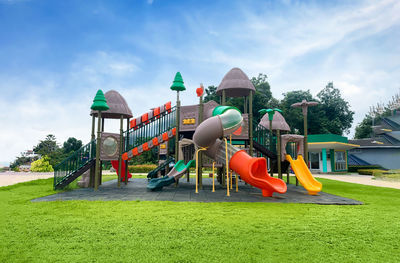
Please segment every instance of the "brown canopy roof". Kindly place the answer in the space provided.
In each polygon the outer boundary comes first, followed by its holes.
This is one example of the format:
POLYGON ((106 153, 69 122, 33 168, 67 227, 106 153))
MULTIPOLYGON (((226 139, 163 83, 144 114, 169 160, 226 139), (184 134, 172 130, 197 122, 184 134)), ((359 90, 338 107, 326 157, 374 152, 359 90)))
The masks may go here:
POLYGON ((241 69, 237 68, 233 68, 226 74, 218 87, 216 91, 217 95, 222 95, 222 90, 223 90, 227 91, 225 92, 227 97, 239 97, 248 96, 250 92, 251 91, 255 91, 255 88, 251 81, 250 81, 248 77, 241 69))
MULTIPOLYGON (((130 118, 133 116, 131 111, 125 100, 118 92, 114 90, 110 90, 104 94, 107 101, 108 107, 109 105, 109 110, 101 112, 101 116, 105 118, 115 119, 119 119, 121 115, 125 118, 130 118)), ((92 109, 90 115, 93 115, 97 117, 97 111, 94 111, 92 109)))
MULTIPOLYGON (((274 130, 278 130, 278 129, 282 131, 290 131, 290 127, 289 126, 286 122, 282 114, 277 111, 276 111, 273 118, 272 123, 272 129, 274 130)), ((269 129, 269 121, 268 114, 265 114, 262 118, 259 124, 268 129, 269 129)))

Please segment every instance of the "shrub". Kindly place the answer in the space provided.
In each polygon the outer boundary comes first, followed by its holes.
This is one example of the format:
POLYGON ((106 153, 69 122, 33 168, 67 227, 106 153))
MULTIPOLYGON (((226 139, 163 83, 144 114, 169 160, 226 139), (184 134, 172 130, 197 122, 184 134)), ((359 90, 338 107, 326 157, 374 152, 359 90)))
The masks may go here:
POLYGON ((383 170, 383 168, 379 165, 349 165, 348 168, 348 172, 358 172, 359 169, 365 170, 372 169, 379 169, 383 170))
POLYGON ((51 166, 49 162, 50 158, 46 156, 44 156, 44 157, 31 163, 31 171, 34 172, 53 172, 54 170, 52 166, 51 166))
POLYGON ((382 173, 386 171, 385 170, 377 169, 359 169, 358 172, 360 175, 374 175, 378 173, 382 173))
POLYGON ((157 165, 153 164, 140 164, 138 165, 130 165, 128 166, 129 172, 134 173, 147 173, 157 168, 157 165))

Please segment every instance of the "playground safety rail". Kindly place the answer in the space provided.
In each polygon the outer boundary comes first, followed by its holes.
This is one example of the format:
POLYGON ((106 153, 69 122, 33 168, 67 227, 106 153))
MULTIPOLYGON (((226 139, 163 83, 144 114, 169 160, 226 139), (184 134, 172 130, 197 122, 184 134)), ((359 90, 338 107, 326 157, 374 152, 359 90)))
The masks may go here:
POLYGON ((94 159, 96 155, 96 138, 90 142, 71 154, 71 155, 54 167, 54 189, 58 189, 64 187, 64 183, 71 177, 79 170, 90 163, 94 159))
POLYGON ((123 134, 125 141, 124 153, 134 148, 147 142, 151 139, 164 133, 170 130, 176 126, 176 106, 171 108, 171 109, 151 118, 147 121, 125 131, 123 134))

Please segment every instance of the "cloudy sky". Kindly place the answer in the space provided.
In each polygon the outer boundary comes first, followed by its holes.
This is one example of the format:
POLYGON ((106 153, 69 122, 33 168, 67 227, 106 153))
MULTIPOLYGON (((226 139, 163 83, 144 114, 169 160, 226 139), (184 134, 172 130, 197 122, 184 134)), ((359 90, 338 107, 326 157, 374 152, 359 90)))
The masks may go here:
MULTIPOLYGON (((168 89, 175 73, 180 70, 184 79, 187 89, 182 96, 182 105, 196 103, 195 89, 202 83, 206 85, 218 85, 225 73, 233 67, 240 67, 251 77, 263 73, 267 74, 274 96, 282 99, 282 93, 293 90, 309 90, 315 95, 331 80, 356 113, 354 125, 361 121, 371 105, 386 101, 400 89, 400 2, 395 0, 367 1, 171 1, 154 0, 118 1, 104 1, 0 0, 0 162, 10 162, 22 151, 30 149, 48 134, 54 134, 60 143, 72 136, 80 139, 85 143, 89 141, 91 124, 89 109, 97 89, 119 91, 126 99, 134 114, 138 115, 169 100, 175 101, 175 94, 168 89)), ((119 121, 105 123, 107 131, 115 131, 119 121)))

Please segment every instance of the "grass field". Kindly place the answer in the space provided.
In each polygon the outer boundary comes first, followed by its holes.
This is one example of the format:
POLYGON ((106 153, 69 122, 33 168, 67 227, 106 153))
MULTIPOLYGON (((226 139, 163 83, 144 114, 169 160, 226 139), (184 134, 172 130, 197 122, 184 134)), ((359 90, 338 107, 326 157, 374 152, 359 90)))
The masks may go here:
POLYGON ((32 203, 31 199, 55 193, 52 189, 52 179, 45 179, 0 188, 0 262, 398 262, 400 257, 400 190, 372 187, 321 179, 327 192, 363 201, 366 205, 356 206, 345 206, 298 204, 254 203, 193 203, 114 201, 67 201, 32 203))

